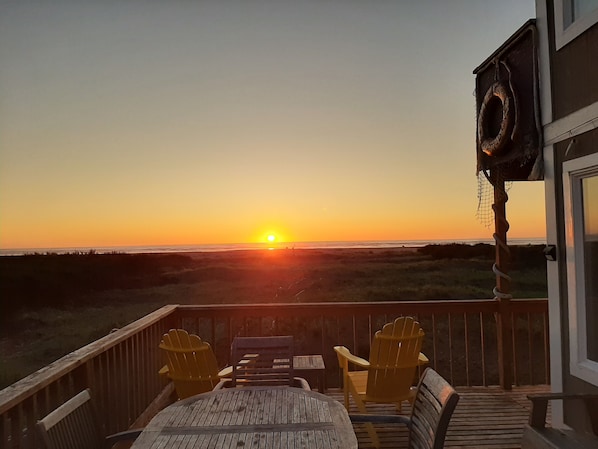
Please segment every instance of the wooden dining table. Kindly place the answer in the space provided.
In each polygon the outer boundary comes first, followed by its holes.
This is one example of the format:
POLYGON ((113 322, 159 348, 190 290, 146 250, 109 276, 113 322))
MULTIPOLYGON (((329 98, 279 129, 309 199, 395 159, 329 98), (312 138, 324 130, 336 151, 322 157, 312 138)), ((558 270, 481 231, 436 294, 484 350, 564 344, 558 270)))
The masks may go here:
POLYGON ((183 448, 196 448, 275 449, 280 448, 357 449, 357 440, 349 416, 341 403, 322 394, 298 388, 282 386, 278 387, 254 387, 226 388, 201 394, 176 402, 159 412, 144 429, 133 445, 132 449, 183 448))

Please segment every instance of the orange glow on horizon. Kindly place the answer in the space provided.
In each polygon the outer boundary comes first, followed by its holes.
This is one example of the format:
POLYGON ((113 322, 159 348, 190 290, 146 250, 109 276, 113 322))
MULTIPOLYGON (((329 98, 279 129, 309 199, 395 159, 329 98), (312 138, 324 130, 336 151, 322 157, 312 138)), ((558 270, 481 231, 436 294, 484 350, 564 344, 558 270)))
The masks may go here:
MULTIPOLYGON (((390 212, 388 217, 369 214, 330 218, 305 214, 294 220, 289 215, 288 223, 249 223, 246 217, 242 219, 212 220, 174 216, 165 217, 160 220, 131 216, 126 219, 112 219, 108 217, 98 217, 94 220, 76 217, 65 224, 57 216, 41 225, 35 220, 26 220, 26 225, 19 227, 4 226, 3 231, 0 235, 0 249, 30 248, 90 248, 109 247, 226 244, 259 244, 284 247, 292 246, 293 242, 410 241, 492 239, 493 225, 486 227, 477 221, 472 210, 468 216, 461 212, 441 217, 439 213, 431 218, 414 211, 404 214, 390 212), (249 227, 253 232, 246 232, 249 227)), ((515 214, 515 206, 508 210, 508 217, 511 227, 508 238, 541 238, 545 236, 544 214, 536 213, 531 216, 521 213, 515 214)))

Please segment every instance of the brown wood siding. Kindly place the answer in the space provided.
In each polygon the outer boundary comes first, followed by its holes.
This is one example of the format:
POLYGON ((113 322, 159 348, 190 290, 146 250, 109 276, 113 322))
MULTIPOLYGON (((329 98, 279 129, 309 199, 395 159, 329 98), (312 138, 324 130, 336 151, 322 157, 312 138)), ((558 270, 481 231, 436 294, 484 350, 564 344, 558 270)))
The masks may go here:
POLYGON ((548 9, 551 69, 553 120, 561 118, 575 111, 598 101, 598 23, 566 45, 557 51, 555 45, 553 11, 554 13, 553 0, 548 0, 547 5, 548 9))

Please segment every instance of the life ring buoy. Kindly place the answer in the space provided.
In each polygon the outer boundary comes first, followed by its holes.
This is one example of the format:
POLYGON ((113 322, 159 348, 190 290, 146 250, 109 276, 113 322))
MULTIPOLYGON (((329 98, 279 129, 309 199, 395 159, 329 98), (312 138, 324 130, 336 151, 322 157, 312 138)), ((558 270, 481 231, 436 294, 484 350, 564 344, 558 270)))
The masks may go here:
POLYGON ((478 138, 480 145, 482 151, 489 156, 495 156, 500 155, 511 141, 511 133, 515 124, 514 95, 509 86, 503 82, 497 81, 490 86, 485 95, 481 106, 478 118, 478 138), (493 102, 501 101, 502 107, 502 118, 500 124, 500 128, 496 135, 492 135, 491 126, 493 102))

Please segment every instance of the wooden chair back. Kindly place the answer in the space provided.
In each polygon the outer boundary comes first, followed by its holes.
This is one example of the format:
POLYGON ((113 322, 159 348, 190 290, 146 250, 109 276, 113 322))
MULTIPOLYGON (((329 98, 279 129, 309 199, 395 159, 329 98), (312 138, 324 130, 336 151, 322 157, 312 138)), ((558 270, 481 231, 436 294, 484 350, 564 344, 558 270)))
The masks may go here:
POLYGON ((411 317, 399 317, 392 322, 385 324, 381 330, 377 331, 372 342, 369 359, 370 365, 368 372, 366 395, 369 401, 393 402, 393 398, 403 399, 414 383, 415 375, 419 362, 419 357, 424 335, 419 323, 411 317))
POLYGON ((94 449, 99 449, 103 447, 104 441, 92 403, 89 390, 84 390, 53 411, 36 424, 47 449, 79 449, 83 448, 94 449))
POLYGON ((370 426, 372 423, 385 424, 397 423, 407 425, 409 429, 408 449, 443 449, 447 431, 451 417, 459 400, 459 396, 451 385, 435 371, 428 367, 419 381, 410 417, 396 415, 350 414, 351 421, 355 423, 366 423, 370 426))
POLYGON ((212 390, 219 383, 218 366, 215 355, 209 343, 202 341, 200 337, 181 329, 171 329, 168 333, 164 334, 159 347, 165 351, 168 368, 168 377, 173 381, 177 395, 181 399, 212 390))
POLYGON ((293 367, 294 341, 292 336, 274 336, 270 337, 236 337, 233 341, 231 352, 233 370, 232 375, 232 386, 243 385, 288 385, 292 386, 295 384, 293 367))
POLYGON ((412 408, 409 438, 409 448, 430 449, 442 449, 451 417, 460 397, 451 385, 433 369, 427 368, 420 380, 412 408))

